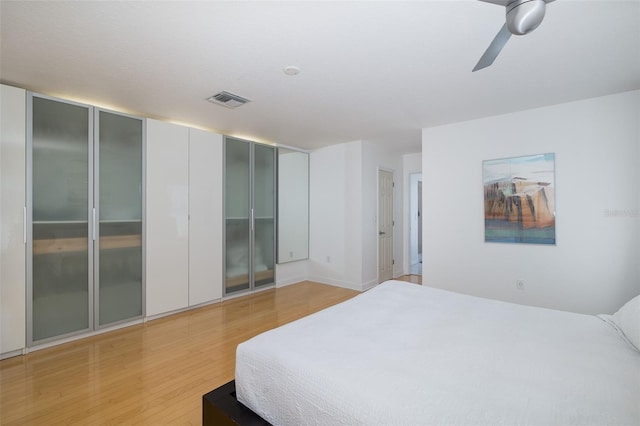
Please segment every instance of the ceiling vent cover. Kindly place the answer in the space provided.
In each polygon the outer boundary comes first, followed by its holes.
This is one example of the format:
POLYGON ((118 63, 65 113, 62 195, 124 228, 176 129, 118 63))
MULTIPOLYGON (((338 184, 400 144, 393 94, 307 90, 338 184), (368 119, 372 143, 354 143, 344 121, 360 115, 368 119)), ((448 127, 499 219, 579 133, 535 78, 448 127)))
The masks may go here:
POLYGON ((226 91, 222 91, 208 98, 207 97, 207 101, 233 109, 243 105, 251 101, 250 100, 226 91))

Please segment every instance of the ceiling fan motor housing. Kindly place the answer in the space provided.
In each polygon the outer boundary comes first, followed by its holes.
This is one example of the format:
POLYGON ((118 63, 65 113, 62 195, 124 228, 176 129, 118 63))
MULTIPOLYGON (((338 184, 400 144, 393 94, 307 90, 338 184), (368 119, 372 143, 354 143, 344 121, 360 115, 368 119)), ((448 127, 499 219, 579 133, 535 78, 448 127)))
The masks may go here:
POLYGON ((512 34, 519 35, 524 35, 534 30, 539 26, 543 19, 545 14, 545 0, 516 0, 508 5, 506 9, 506 15, 507 27, 512 34))

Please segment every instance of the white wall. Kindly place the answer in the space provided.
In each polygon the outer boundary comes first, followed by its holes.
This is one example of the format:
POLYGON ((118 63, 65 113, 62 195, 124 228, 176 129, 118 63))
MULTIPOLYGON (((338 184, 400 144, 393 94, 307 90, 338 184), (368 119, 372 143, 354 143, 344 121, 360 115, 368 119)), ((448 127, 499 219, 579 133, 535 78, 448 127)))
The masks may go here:
POLYGON ((639 248, 640 230, 640 179, 638 174, 640 134, 640 90, 620 94, 439 127, 423 129, 423 284, 481 296, 521 303, 586 313, 612 313, 624 302, 640 292, 639 248), (554 152, 556 161, 557 246, 542 246, 519 244, 484 243, 482 160, 541 153, 554 152), (517 290, 515 279, 525 279, 525 290, 517 290))
MULTIPOLYGON (((402 156, 403 166, 403 210, 402 217, 405 219, 403 223, 403 235, 405 235, 407 240, 411 240, 411 226, 410 219, 411 215, 410 196, 410 191, 413 192, 413 188, 411 188, 411 175, 413 174, 422 172, 422 153, 416 153, 412 154, 406 154, 402 156)), ((409 247, 409 243, 403 244, 403 274, 409 274, 410 270, 411 258, 409 247)))
POLYGON ((393 145, 369 141, 356 141, 320 149, 310 154, 310 240, 309 279, 316 281, 359 290, 367 289, 377 284, 378 269, 377 265, 378 235, 377 215, 378 201, 378 170, 382 168, 394 172, 396 191, 394 198, 394 212, 397 232, 394 238, 394 255, 396 262, 395 276, 402 275, 403 254, 402 211, 402 156, 393 152, 393 145))
MULTIPOLYGON (((348 225, 348 216, 352 215, 354 208, 359 208, 359 202, 349 199, 347 195, 354 192, 348 188, 359 185, 358 175, 361 168, 359 155, 349 159, 350 154, 361 147, 361 141, 335 145, 312 152, 310 156, 310 247, 309 272, 311 280, 354 289, 360 289, 359 274, 347 274, 347 244, 355 238, 359 238, 360 222, 348 225), (351 182, 352 175, 356 175, 356 182, 351 182)), ((356 265, 350 265, 352 271, 361 269, 359 260, 356 265)))
POLYGON ((276 283, 276 287, 281 287, 296 283, 298 283, 309 279, 309 271, 310 259, 278 264, 275 265, 276 283))

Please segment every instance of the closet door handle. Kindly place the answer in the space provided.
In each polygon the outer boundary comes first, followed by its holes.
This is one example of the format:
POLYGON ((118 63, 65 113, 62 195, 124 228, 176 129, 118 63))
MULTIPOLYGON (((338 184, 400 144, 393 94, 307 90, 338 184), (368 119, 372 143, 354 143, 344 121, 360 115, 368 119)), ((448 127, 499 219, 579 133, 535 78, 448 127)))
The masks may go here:
POLYGON ((250 214, 251 227, 251 231, 254 231, 254 209, 251 209, 250 214))
POLYGON ((92 240, 95 241, 96 239, 96 210, 94 207, 92 210, 92 240))

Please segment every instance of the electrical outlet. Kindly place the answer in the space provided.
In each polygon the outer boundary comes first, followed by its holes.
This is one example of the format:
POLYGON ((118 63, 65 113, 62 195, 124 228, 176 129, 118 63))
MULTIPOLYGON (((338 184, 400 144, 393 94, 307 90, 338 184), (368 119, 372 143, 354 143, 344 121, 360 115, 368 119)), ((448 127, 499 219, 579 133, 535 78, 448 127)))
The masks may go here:
POLYGON ((522 279, 517 279, 516 282, 516 288, 523 291, 525 288, 525 281, 522 279))

